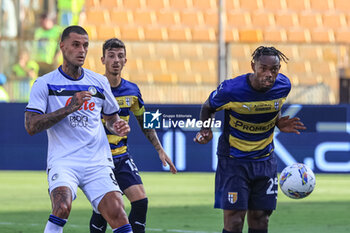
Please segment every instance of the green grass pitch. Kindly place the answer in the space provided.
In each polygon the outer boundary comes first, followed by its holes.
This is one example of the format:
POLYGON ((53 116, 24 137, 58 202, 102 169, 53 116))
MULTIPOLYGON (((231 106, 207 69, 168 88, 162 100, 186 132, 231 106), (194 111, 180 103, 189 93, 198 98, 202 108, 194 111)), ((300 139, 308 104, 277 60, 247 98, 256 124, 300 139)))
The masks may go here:
MULTIPOLYGON (((175 175, 168 173, 161 173, 141 172, 142 176, 149 199, 149 206, 147 224, 147 233, 166 232, 173 233, 210 233, 221 232, 223 226, 222 211, 213 208, 214 192, 214 173, 179 173, 175 175)), ((316 188, 310 196, 301 200, 293 200, 284 196, 281 191, 279 192, 278 207, 271 217, 269 231, 271 233, 308 233, 312 232, 323 233, 350 233, 350 174, 344 174, 330 175, 316 174, 316 188)), ((47 183, 45 171, 0 171, 0 233, 30 233, 43 232, 48 217, 50 213, 50 201, 47 192, 47 183)), ((91 212, 91 207, 83 193, 79 190, 77 199, 73 203, 72 211, 64 230, 65 233, 89 233, 88 224, 91 212)), ((125 205, 128 213, 130 206, 125 198, 125 205)), ((247 232, 246 226, 243 232, 247 232)))

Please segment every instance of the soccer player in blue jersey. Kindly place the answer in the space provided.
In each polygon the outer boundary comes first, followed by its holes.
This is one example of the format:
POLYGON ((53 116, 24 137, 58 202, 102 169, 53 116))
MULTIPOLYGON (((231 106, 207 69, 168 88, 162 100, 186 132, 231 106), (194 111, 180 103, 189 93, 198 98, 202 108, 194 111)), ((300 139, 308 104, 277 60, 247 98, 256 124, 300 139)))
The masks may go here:
MULTIPOLYGON (((299 118, 280 117, 280 110, 290 91, 291 84, 288 78, 279 72, 282 60, 287 63, 288 58, 278 50, 273 47, 260 46, 253 52, 251 66, 254 73, 248 73, 222 82, 215 91, 211 93, 207 101, 202 105, 200 119, 204 121, 214 117, 215 112, 225 109, 225 119, 223 132, 219 139, 217 154, 218 158, 218 163, 215 180, 215 208, 223 209, 224 224, 223 233, 242 233, 246 213, 249 227, 248 233, 267 233, 269 217, 276 207, 278 185, 277 176, 277 163, 274 155, 273 134, 276 125, 282 132, 293 132, 299 134, 305 127, 299 118)), ((208 143, 212 138, 211 128, 202 128, 194 140, 201 144, 208 143)))
POLYGON ((111 91, 107 78, 101 75, 82 68, 88 49, 89 41, 87 32, 81 26, 69 26, 62 32, 60 46, 63 56, 63 64, 57 69, 37 79, 33 85, 25 114, 25 127, 30 136, 47 129, 48 137, 48 147, 47 172, 52 211, 45 228, 44 233, 62 233, 72 206, 72 202, 76 197, 78 187, 82 190, 90 202, 94 210, 102 214, 112 228, 114 233, 132 233, 132 229, 125 212, 121 191, 116 181, 112 170, 114 166, 108 142, 101 119, 101 113, 105 120, 107 129, 113 134, 123 137, 129 133, 130 128, 126 121, 119 118, 118 113, 120 109, 111 91))
MULTIPOLYGON (((108 79, 111 86, 112 92, 119 104, 121 111, 118 115, 128 123, 131 111, 136 118, 143 132, 147 138, 152 144, 158 153, 160 160, 164 166, 169 165, 171 172, 175 174, 177 171, 171 160, 164 150, 160 142, 154 129, 144 129, 143 124, 145 108, 140 91, 137 85, 122 78, 121 73, 124 66, 127 61, 125 45, 122 41, 116 38, 113 38, 106 41, 103 46, 103 55, 101 59, 105 67, 105 75, 108 79)), ((148 208, 148 201, 139 172, 130 155, 128 149, 127 140, 127 136, 121 137, 112 134, 106 129, 113 157, 115 167, 113 171, 117 181, 121 189, 131 203, 131 208, 129 216, 129 221, 134 232, 139 233, 145 233, 147 206, 148 208)), ((90 233, 98 233, 106 231, 106 220, 99 214, 94 211, 90 221, 90 233)))

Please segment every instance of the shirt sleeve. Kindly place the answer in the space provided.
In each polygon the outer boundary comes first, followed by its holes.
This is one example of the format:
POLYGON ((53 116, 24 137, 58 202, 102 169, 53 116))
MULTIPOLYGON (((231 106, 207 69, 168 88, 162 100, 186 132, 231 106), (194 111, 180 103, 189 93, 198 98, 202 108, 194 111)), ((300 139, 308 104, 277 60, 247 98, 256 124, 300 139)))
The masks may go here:
POLYGON ((139 116, 142 115, 145 111, 144 104, 141 93, 138 87, 137 88, 137 94, 134 98, 136 99, 133 102, 133 103, 130 109, 131 109, 131 110, 135 116, 139 116))
POLYGON ((225 109, 226 104, 230 102, 230 94, 228 86, 227 81, 223 81, 217 88, 217 89, 210 94, 209 99, 209 103, 211 107, 217 111, 219 111, 225 109))
POLYGON ((46 113, 47 108, 48 96, 48 87, 46 82, 42 79, 38 78, 34 83, 32 87, 28 104, 26 107, 25 111, 38 112, 36 113, 42 114, 46 113))
POLYGON ((103 104, 102 114, 107 115, 113 115, 120 112, 120 108, 114 96, 113 95, 109 84, 107 78, 104 79, 106 79, 104 83, 104 90, 105 100, 103 104))

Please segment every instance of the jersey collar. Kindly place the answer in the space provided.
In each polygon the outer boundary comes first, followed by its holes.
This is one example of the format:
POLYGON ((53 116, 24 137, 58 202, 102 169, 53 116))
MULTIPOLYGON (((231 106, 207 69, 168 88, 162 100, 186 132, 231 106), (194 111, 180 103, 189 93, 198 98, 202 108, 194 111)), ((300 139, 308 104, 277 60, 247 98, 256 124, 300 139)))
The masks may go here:
POLYGON ((81 76, 77 79, 72 78, 72 77, 65 73, 62 69, 62 64, 58 69, 61 74, 66 78, 73 81, 77 81, 81 80, 84 76, 84 70, 81 66, 81 76))

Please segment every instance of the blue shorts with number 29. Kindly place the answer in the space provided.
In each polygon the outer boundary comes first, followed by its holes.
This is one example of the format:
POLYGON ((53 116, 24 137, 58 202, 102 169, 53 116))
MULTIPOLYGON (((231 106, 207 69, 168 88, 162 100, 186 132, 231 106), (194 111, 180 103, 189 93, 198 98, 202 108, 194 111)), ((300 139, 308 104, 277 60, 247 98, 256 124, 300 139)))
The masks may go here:
POLYGON ((268 160, 262 161, 251 161, 228 157, 219 156, 215 180, 215 208, 230 210, 274 210, 276 207, 278 186, 277 171, 277 161, 273 153, 268 160))

